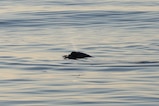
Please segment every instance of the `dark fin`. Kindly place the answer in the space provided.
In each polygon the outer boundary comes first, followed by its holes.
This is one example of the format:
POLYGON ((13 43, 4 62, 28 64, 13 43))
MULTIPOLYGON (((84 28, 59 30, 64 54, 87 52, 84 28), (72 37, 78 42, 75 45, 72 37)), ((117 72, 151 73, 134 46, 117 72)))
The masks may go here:
POLYGON ((70 59, 81 59, 82 58, 93 57, 85 53, 73 51, 72 53, 71 51, 71 55, 70 53, 67 57, 67 55, 63 56, 66 60, 67 58, 70 59))

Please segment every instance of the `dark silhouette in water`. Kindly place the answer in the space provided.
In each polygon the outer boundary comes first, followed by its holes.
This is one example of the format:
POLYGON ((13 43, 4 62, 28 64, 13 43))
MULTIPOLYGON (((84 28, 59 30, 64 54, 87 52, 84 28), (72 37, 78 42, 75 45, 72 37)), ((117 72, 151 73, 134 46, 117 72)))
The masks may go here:
POLYGON ((72 51, 74 52, 71 52, 71 54, 62 56, 65 58, 63 59, 81 59, 82 58, 93 57, 89 55, 81 52, 72 51))

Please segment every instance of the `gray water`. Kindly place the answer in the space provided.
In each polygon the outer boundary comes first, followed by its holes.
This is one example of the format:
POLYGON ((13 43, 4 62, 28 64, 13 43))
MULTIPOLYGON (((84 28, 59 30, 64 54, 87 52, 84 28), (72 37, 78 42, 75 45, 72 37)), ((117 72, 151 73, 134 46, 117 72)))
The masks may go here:
POLYGON ((157 0, 103 0, 56 0, 1 0, 0 3, 0 106, 84 106, 158 106, 159 102, 159 20, 159 1, 157 0), (72 51, 79 51, 87 53, 93 56, 93 58, 74 60, 65 60, 62 56, 70 53, 72 51))

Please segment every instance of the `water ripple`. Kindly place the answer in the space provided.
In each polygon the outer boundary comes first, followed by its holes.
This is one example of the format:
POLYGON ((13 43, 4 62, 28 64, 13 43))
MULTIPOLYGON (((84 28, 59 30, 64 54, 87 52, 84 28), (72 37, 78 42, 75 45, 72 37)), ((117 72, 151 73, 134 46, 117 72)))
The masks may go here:
POLYGON ((158 0, 135 1, 129 0, 122 1, 116 0, 109 0, 105 1, 97 0, 74 1, 68 0, 64 1, 58 0, 19 0, 10 1, 12 0, 0 0, 0 44, 0 86, 0 106, 50 106, 54 105, 61 106, 69 105, 70 106, 107 106, 158 106, 159 92, 158 88, 159 82, 159 75, 158 71, 159 67, 159 59, 158 61, 159 50, 158 35, 159 23, 158 0), (62 56, 67 54, 75 50, 87 53, 93 56, 93 58, 75 60, 63 59, 62 56))

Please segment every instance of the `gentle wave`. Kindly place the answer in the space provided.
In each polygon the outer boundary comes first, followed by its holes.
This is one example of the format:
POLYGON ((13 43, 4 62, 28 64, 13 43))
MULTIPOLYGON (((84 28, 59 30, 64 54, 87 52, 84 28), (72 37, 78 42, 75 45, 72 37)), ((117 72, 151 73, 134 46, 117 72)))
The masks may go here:
POLYGON ((159 76, 158 70, 159 66, 159 62, 158 58, 159 52, 158 34, 159 24, 158 0, 146 0, 135 1, 127 0, 123 1, 115 0, 100 1, 88 0, 82 1, 68 0, 64 1, 56 0, 40 0, 36 1, 28 0, 15 1, 1 0, 0 3, 0 44, 0 86, 0 106, 53 106, 51 105, 63 106, 67 105, 72 106, 88 106, 92 105, 97 106, 158 106, 159 102, 158 84, 159 76), (93 58, 75 60, 63 59, 62 55, 66 55, 75 50, 90 54, 93 58))
POLYGON ((148 29, 158 29, 158 24, 155 22, 158 22, 159 20, 158 12, 142 12, 134 11, 130 12, 118 11, 90 11, 86 12, 78 11, 62 11, 58 12, 44 12, 28 13, 24 13, 16 15, 15 19, 11 19, 5 20, 7 19, 1 20, 0 19, 1 22, 0 27, 14 28, 15 27, 54 27, 52 26, 61 27, 67 26, 70 27, 102 27, 106 26, 123 28, 132 29, 143 29, 141 28, 148 29), (33 17, 31 18, 24 18, 28 16, 28 15, 33 17), (24 16, 19 18, 18 17, 22 15, 24 16))

